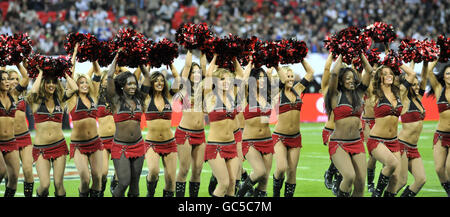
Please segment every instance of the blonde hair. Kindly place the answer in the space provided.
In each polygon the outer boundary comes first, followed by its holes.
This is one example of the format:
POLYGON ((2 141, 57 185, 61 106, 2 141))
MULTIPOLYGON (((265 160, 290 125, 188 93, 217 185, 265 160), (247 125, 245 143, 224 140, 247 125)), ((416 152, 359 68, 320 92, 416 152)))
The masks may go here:
POLYGON ((227 74, 230 74, 233 78, 234 76, 234 74, 227 69, 223 68, 219 68, 213 72, 212 75, 213 77, 222 78, 227 74))
POLYGON ((94 99, 95 94, 94 91, 94 87, 91 80, 86 74, 76 73, 75 72, 74 79, 74 80, 77 84, 78 86, 78 82, 81 78, 85 78, 89 86, 89 90, 88 94, 92 99, 96 101, 96 99, 94 99))

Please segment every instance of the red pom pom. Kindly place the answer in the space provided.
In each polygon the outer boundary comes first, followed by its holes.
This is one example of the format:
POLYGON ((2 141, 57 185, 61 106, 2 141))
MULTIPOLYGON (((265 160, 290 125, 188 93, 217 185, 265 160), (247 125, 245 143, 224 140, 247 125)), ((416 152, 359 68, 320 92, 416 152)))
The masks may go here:
POLYGON ((178 58, 178 45, 174 43, 166 38, 165 38, 157 43, 154 43, 151 48, 148 55, 148 59, 152 67, 156 67, 157 68, 161 67, 161 65, 167 65, 167 66, 173 63, 174 59, 178 58))
POLYGON ((14 34, 13 36, 3 35, 0 36, 0 65, 3 66, 10 65, 14 65, 22 62, 24 58, 28 57, 30 54, 32 49, 31 45, 31 41, 26 33, 24 34, 14 34))
POLYGON ((119 48, 123 47, 124 49, 120 53, 118 59, 118 66, 128 66, 136 69, 140 65, 145 65, 148 61, 148 54, 152 44, 145 38, 143 34, 139 33, 133 29, 120 29, 116 35, 114 39, 115 45, 119 48))
POLYGON ((450 38, 445 37, 444 35, 440 35, 437 40, 437 44, 440 50, 439 59, 438 61, 441 62, 446 62, 449 60, 450 56, 450 38))
POLYGON ((371 41, 367 37, 361 30, 356 27, 348 27, 329 37, 327 36, 325 40, 324 39, 324 44, 325 48, 332 52, 334 58, 337 58, 338 55, 342 55, 342 59, 344 63, 351 64, 354 58, 359 58, 359 54, 370 46, 371 41))
POLYGON ((27 62, 28 62, 27 69, 30 78, 34 78, 38 76, 39 72, 37 68, 38 66, 43 72, 43 77, 51 77, 64 78, 66 73, 71 77, 72 71, 71 73, 72 64, 68 56, 63 56, 55 57, 43 56, 39 54, 33 54, 28 57, 27 62))
POLYGON ((210 43, 212 39, 213 41, 214 36, 212 32, 205 23, 197 24, 189 23, 185 23, 181 25, 180 26, 176 31, 175 38, 176 42, 183 46, 188 50, 195 49, 205 50, 208 47, 205 47, 205 43, 210 43))
POLYGON ((428 40, 424 39, 426 40, 420 41, 420 45, 418 49, 419 54, 420 54, 423 61, 427 62, 431 62, 438 59, 439 57, 440 52, 439 48, 434 40, 428 40))
POLYGON ((115 43, 113 41, 109 40, 110 41, 103 41, 99 43, 99 52, 97 61, 101 67, 107 67, 113 60, 115 56, 117 51, 117 47, 115 43))
POLYGON ((393 41, 397 38, 397 34, 396 34, 392 25, 381 22, 375 22, 375 23, 371 25, 366 27, 367 34, 376 42, 381 43, 389 43, 393 41))
POLYGON ((300 63, 306 56, 308 52, 307 44, 303 41, 298 41, 294 39, 290 39, 288 40, 284 40, 278 41, 279 49, 278 53, 281 57, 281 59, 280 63, 283 64, 289 64, 300 63))
POLYGON ((389 52, 384 58, 382 62, 383 65, 388 66, 389 66, 394 73, 396 75, 400 75, 400 66, 403 64, 402 61, 401 57, 395 51, 391 50, 389 52))
POLYGON ((416 63, 418 63, 422 61, 421 55, 420 54, 418 50, 418 48, 420 45, 418 40, 411 38, 404 38, 406 39, 402 39, 398 49, 401 57, 404 61, 405 62, 409 62, 413 61, 416 63))
POLYGON ((258 41, 255 45, 255 51, 253 55, 253 64, 254 62, 256 68, 258 68, 264 65, 269 68, 271 67, 275 67, 279 65, 281 58, 281 57, 278 53, 279 47, 277 43, 278 42, 270 41, 258 41))
POLYGON ((64 44, 64 48, 65 48, 67 54, 72 55, 74 51, 75 46, 77 42, 80 43, 85 39, 86 39, 86 35, 81 33, 80 33, 76 32, 78 33, 70 33, 66 35, 66 40, 64 44))

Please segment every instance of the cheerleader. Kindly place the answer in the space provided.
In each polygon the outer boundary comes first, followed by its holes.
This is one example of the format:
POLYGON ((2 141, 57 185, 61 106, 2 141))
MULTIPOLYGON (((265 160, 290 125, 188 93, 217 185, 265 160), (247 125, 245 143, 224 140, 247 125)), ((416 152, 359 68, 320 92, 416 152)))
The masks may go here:
POLYGON ((16 102, 17 108, 14 121, 15 123, 15 141, 18 147, 20 159, 22 163, 22 169, 24 177, 24 193, 25 197, 32 197, 33 193, 34 186, 33 167, 32 146, 32 142, 28 127, 26 115, 26 108, 27 106, 24 99, 25 93, 29 82, 29 78, 27 72, 25 68, 22 64, 16 64, 22 78, 19 77, 19 73, 15 70, 8 70, 9 76, 10 86, 11 90, 15 89, 20 95, 16 96, 15 94, 12 95, 16 102))
MULTIPOLYGON (((80 175, 80 186, 78 190, 80 198, 89 196, 94 197, 100 197, 102 194, 102 173, 101 175, 103 161, 102 150, 102 142, 98 134, 96 117, 97 119, 97 103, 99 84, 99 79, 91 80, 87 75, 78 73, 74 75, 74 80, 78 86, 78 91, 72 95, 68 96, 67 107, 72 119, 73 126, 71 134, 70 153, 70 158, 74 158, 75 164, 80 175), (92 188, 89 187, 91 177, 92 175, 92 188)), ((100 71, 100 68, 96 60, 93 64, 94 72, 98 79, 100 71)))
MULTIPOLYGON (((402 111, 403 107, 401 100, 400 90, 395 83, 395 75, 390 67, 383 65, 375 70, 373 85, 373 94, 370 98, 374 103, 375 124, 370 131, 369 137, 367 143, 367 147, 369 152, 376 160, 381 162, 384 166, 380 173, 376 187, 371 197, 381 197, 386 187, 388 186, 384 196, 395 196, 396 192, 396 187, 399 180, 401 151, 401 146, 398 142, 397 135, 398 119, 402 111)), ((366 58, 362 54, 363 65, 367 73, 373 70, 366 58)), ((409 74, 412 70, 406 70, 407 78, 411 83, 416 74, 409 74)), ((408 66, 403 65, 402 69, 408 66)))
POLYGON ((294 72, 288 67, 277 67, 277 72, 280 79, 280 91, 277 102, 278 116, 278 121, 275 127, 272 137, 274 145, 276 164, 276 168, 273 175, 273 197, 279 197, 281 188, 282 188, 286 173, 285 193, 284 193, 285 197, 293 197, 296 186, 296 175, 298 162, 302 145, 301 141, 300 124, 300 112, 302 104, 301 96, 302 92, 306 89, 313 78, 314 71, 305 59, 301 61, 306 73, 305 77, 299 82, 294 82, 294 72))
MULTIPOLYGON (((202 82, 206 69, 206 55, 202 53, 200 60, 200 65, 192 61, 192 55, 191 50, 188 50, 186 56, 186 61, 181 75, 181 79, 183 83, 183 88, 176 96, 182 103, 182 118, 180 123, 175 132, 175 139, 177 147, 179 166, 178 172, 176 178, 176 197, 185 197, 186 180, 189 170, 192 164, 191 177, 189 183, 189 197, 197 197, 200 187, 201 173, 204 161, 205 142, 204 121, 204 116, 202 108, 202 101, 195 102, 194 99, 199 98, 195 95, 204 93, 198 86, 202 82), (196 92, 194 90, 200 90, 202 91, 196 92)), ((171 67, 172 72, 176 72, 173 74, 178 74, 175 67, 171 67)))
POLYGON ((271 75, 267 74, 262 68, 253 68, 249 73, 244 75, 244 81, 247 81, 248 91, 246 95, 247 100, 247 104, 243 112, 245 122, 245 126, 243 132, 242 147, 243 155, 253 168, 252 172, 242 184, 236 196, 243 197, 258 182, 258 187, 254 190, 254 197, 263 197, 267 196, 266 190, 268 179, 272 165, 272 160, 274 149, 271 131, 269 125, 269 119, 271 112, 271 75))
POLYGON ((33 149, 33 158, 36 163, 36 168, 39 178, 40 185, 36 193, 38 197, 47 197, 49 193, 48 191, 50 184, 50 171, 53 167, 53 176, 55 188, 55 197, 65 197, 66 195, 63 182, 66 163, 66 157, 69 153, 62 129, 62 123, 64 108, 63 96, 71 95, 78 90, 78 86, 69 75, 65 74, 68 88, 64 91, 63 87, 57 77, 44 76, 42 70, 38 68, 39 74, 31 88, 31 92, 27 99, 27 103, 29 103, 34 114, 36 135, 35 135, 33 149))
MULTIPOLYGON (((118 55, 121 50, 119 49, 108 71, 107 78, 107 82, 106 97, 112 111, 116 129, 111 150, 111 155, 118 180, 117 186, 112 193, 113 197, 123 197, 127 188, 129 187, 128 193, 128 197, 139 197, 139 180, 145 158, 145 148, 140 128, 141 118, 143 111, 143 106, 145 97, 141 90, 138 89, 138 82, 135 75, 128 71, 123 72, 114 77, 117 63, 118 55)), ((148 75, 145 75, 146 81, 144 83, 148 82, 148 75)))
POLYGON ((239 164, 239 160, 237 154, 236 144, 233 133, 234 121, 237 112, 235 106, 235 94, 232 87, 234 76, 229 70, 222 68, 214 69, 215 61, 217 56, 215 55, 207 72, 204 82, 205 107, 210 123, 210 129, 206 146, 204 159, 208 162, 212 170, 214 176, 217 180, 217 185, 212 193, 212 197, 233 197, 235 194, 235 182, 239 164), (215 87, 213 89, 213 82, 215 87))
MULTIPOLYGON (((148 192, 146 197, 153 197, 159 178, 159 159, 162 159, 164 170, 165 186, 163 190, 163 197, 173 197, 175 189, 175 182, 177 162, 177 147, 174 136, 171 129, 172 107, 171 104, 172 98, 175 93, 169 86, 166 79, 162 73, 155 71, 150 75, 148 84, 144 81, 143 85, 144 87, 148 85, 149 88, 142 92, 148 95, 145 102, 145 114, 148 130, 145 141, 145 145, 146 153, 145 157, 147 162, 149 173, 146 179, 148 192)), ((141 66, 141 70, 145 75, 149 74, 148 70, 145 67, 141 66)), ((177 72, 172 72, 176 81, 178 77, 177 72)))
POLYGON ((366 167, 365 151, 359 128, 361 123, 360 118, 363 108, 362 101, 362 97, 369 83, 370 75, 365 71, 360 82, 356 71, 349 67, 342 67, 342 58, 340 55, 330 75, 330 81, 325 100, 325 105, 328 116, 333 111, 334 115, 335 129, 330 137, 329 145, 329 153, 332 160, 336 167, 342 175, 342 180, 340 184, 337 188, 336 196, 341 197, 349 197, 352 191, 352 184, 354 188, 352 196, 358 197, 362 197, 364 192, 364 186, 366 167))
POLYGON ((450 69, 450 64, 446 64, 437 76, 432 73, 432 69, 428 71, 428 75, 429 79, 433 92, 436 97, 439 114, 439 120, 433 141, 433 153, 436 173, 442 186, 445 190, 448 196, 450 197, 450 159, 449 155, 450 139, 450 69))
MULTIPOLYGON (((334 165, 332 160, 329 167, 325 172, 324 177, 324 183, 326 188, 332 190, 335 195, 337 188, 333 188, 333 186, 338 186, 342 178, 337 169, 334 165), (334 177, 334 182, 333 180, 334 177)), ((321 83, 321 92, 325 99, 329 84, 330 71, 333 60, 333 56, 331 52, 327 58, 325 65, 321 83)), ((329 115, 328 119, 322 131, 322 137, 323 143, 326 147, 328 144, 330 136, 334 130, 334 115, 332 111, 329 115)))
MULTIPOLYGON (((412 83, 405 79, 404 73, 401 77, 399 82, 404 84, 400 86, 400 91, 403 96, 402 98, 402 104, 404 105, 401 116, 402 124, 402 129, 399 133, 399 142, 404 148, 404 152, 402 155, 399 188, 400 190, 407 182, 409 169, 414 177, 414 183, 406 187, 401 196, 404 197, 415 197, 425 183, 426 179, 424 166, 419 151, 418 153, 417 145, 423 126, 423 121, 425 117, 425 110, 422 104, 421 100, 425 92, 427 78, 428 62, 424 62, 422 70, 422 80, 420 83, 415 76, 412 83)), ((411 70, 413 70, 414 63, 412 62, 412 66, 411 70)), ((436 62, 432 63, 433 64, 438 63, 436 62)))
POLYGON ((0 154, 4 160, 6 170, 0 171, 0 182, 6 174, 8 177, 8 181, 4 195, 4 197, 14 197, 16 191, 20 167, 20 163, 18 147, 15 141, 14 130, 15 119, 15 115, 17 108, 16 103, 12 95, 17 95, 21 94, 16 89, 10 90, 11 85, 8 77, 9 77, 7 72, 3 70, 0 70, 0 129, 2 129, 0 132, 0 154))

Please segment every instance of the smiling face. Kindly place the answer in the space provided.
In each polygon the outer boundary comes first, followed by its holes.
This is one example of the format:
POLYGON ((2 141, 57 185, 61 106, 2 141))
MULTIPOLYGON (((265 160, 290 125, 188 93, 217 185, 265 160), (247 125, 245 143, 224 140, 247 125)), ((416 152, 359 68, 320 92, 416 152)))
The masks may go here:
POLYGON ((286 76, 285 87, 288 88, 292 88, 294 84, 294 75, 293 71, 289 69, 290 70, 287 70, 286 76))
POLYGON ((154 83, 153 82, 153 87, 155 91, 160 92, 162 92, 164 88, 165 82, 164 77, 161 75, 159 75, 156 79, 154 83))
POLYGON ((257 85, 258 89, 260 88, 264 88, 266 84, 267 79, 264 73, 262 72, 260 72, 259 75, 257 82, 257 85))
POLYGON ((56 89, 57 83, 57 79, 55 78, 53 79, 45 79, 44 83, 44 87, 45 93, 52 95, 54 94, 56 89))
POLYGON ((125 84, 123 88, 123 92, 128 95, 132 96, 135 95, 137 88, 137 84, 136 80, 133 76, 129 76, 131 77, 128 77, 125 84))
POLYGON ((0 91, 9 91, 10 87, 10 82, 8 78, 8 73, 4 72, 1 72, 0 75, 1 75, 0 80, 0 91))
POLYGON ((196 65, 195 64, 192 68, 191 74, 190 74, 189 78, 191 82, 196 83, 200 82, 202 79, 202 73, 200 67, 196 65))
POLYGON ((390 68, 389 68, 386 67, 382 69, 381 74, 382 84, 386 85, 390 85, 394 84, 394 74, 390 68))
POLYGON ((19 83, 19 74, 18 76, 17 72, 13 71, 14 72, 10 72, 9 75, 9 80, 11 87, 11 89, 15 88, 19 83))
POLYGON ((223 91, 228 91, 230 89, 232 81, 233 78, 231 74, 227 73, 226 73, 222 75, 218 82, 218 88, 223 91))
POLYGON ((84 77, 80 77, 77 81, 77 82, 79 93, 86 94, 90 93, 89 92, 89 85, 88 80, 84 77))
POLYGON ((355 90, 355 79, 354 75, 352 71, 348 70, 348 72, 347 70, 343 76, 343 80, 340 82, 342 82, 345 89, 350 90, 355 90))

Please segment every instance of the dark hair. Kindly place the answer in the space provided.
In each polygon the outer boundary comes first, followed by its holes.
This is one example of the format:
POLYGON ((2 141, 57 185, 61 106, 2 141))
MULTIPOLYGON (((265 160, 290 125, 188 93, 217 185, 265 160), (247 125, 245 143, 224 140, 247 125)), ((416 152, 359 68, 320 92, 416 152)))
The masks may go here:
POLYGON ((271 81, 270 81, 268 76, 264 69, 260 68, 253 68, 250 73, 250 78, 254 78, 253 79, 249 79, 248 87, 246 88, 247 92, 247 101, 250 103, 248 100, 250 96, 250 94, 253 94, 258 92, 258 89, 261 89, 262 91, 267 93, 267 97, 266 100, 269 104, 271 101, 271 81), (265 83, 263 87, 257 87, 257 81, 260 78, 260 74, 261 72, 263 73, 263 77, 266 78, 264 83, 265 83), (253 81, 256 81, 255 85, 253 82, 253 81))
MULTIPOLYGON (((361 101, 362 101, 361 93, 359 93, 357 88, 360 83, 361 82, 357 73, 353 68, 349 67, 344 67, 346 68, 341 68, 339 72, 338 73, 338 80, 337 91, 342 93, 340 94, 344 94, 344 91, 351 91, 352 101, 351 103, 353 108, 353 111, 359 111, 362 105, 361 101), (353 90, 347 90, 344 85, 344 78, 345 74, 349 71, 352 73, 355 83, 355 89, 353 90)), ((330 93, 330 89, 328 89, 325 98, 325 108, 328 115, 329 117, 333 109, 332 106, 332 94, 330 93)))
MULTIPOLYGON (((408 95, 407 95, 409 99, 417 98, 418 97, 416 93, 415 92, 412 87, 412 82, 411 85, 407 90, 408 95)), ((405 73, 402 73, 399 78, 400 84, 404 83, 402 82, 406 82, 410 83, 406 80, 406 76, 405 73)), ((416 75, 415 78, 416 79, 418 79, 416 75)))
MULTIPOLYGON (((384 68, 392 69, 389 66, 383 65, 376 69, 376 72, 373 79, 374 79, 373 84, 373 94, 379 99, 385 97, 384 93, 381 87, 382 85, 382 74, 381 74, 384 68)), ((397 86, 393 83, 391 86, 391 89, 396 98, 399 99, 399 87, 397 86)), ((395 74, 391 69, 392 74, 394 78, 394 83, 395 81, 395 74)))
POLYGON ((160 72, 158 71, 154 71, 150 76, 150 86, 148 94, 153 97, 156 92, 154 89, 154 85, 157 80, 158 77, 161 76, 163 77, 164 81, 164 86, 162 91, 162 95, 166 97, 170 96, 169 95, 169 88, 167 80, 164 75, 160 72))
POLYGON ((3 73, 4 74, 8 75, 9 78, 9 73, 7 71, 1 70, 0 71, 0 80, 3 73))
MULTIPOLYGON (((119 74, 114 78, 114 82, 116 93, 119 97, 119 103, 124 103, 125 101, 123 89, 122 89, 126 84, 129 77, 133 77, 135 80, 137 85, 138 83, 136 76, 132 73, 128 71, 126 71, 119 74)), ((135 94, 132 98, 134 100, 138 100, 142 106, 144 104, 145 96, 145 94, 140 91, 140 88, 137 88, 135 94)), ((114 112, 115 108, 115 107, 114 103, 110 103, 113 101, 107 97, 107 100, 110 104, 114 112)))
MULTIPOLYGON (((446 66, 445 64, 436 76, 435 74, 436 80, 442 85, 440 86, 444 87, 446 86, 444 78, 444 75, 447 68, 450 67, 450 64, 446 64, 446 66)), ((433 88, 430 88, 430 92, 429 90, 428 95, 436 96, 434 95, 437 93, 435 93, 433 88)))

